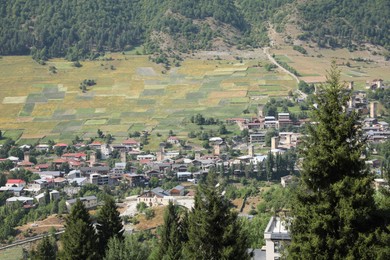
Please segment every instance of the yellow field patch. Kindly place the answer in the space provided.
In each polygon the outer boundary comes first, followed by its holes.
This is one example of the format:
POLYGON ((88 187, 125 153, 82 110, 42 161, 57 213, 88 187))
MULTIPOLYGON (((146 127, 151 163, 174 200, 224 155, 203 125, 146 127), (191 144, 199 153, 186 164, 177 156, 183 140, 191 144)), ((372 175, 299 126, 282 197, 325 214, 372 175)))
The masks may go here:
POLYGON ((26 99, 27 101, 27 96, 21 96, 17 97, 4 97, 3 102, 1 103, 6 104, 18 104, 25 103, 26 99))
POLYGON ((214 91, 215 92, 210 92, 208 96, 210 98, 208 99, 218 98, 222 99, 223 98, 228 98, 241 97, 245 97, 247 93, 247 91, 226 91, 222 92, 214 91))
POLYGON ((49 117, 53 114, 57 107, 57 103, 49 101, 50 102, 44 103, 39 103, 35 104, 34 109, 31 115, 35 117, 49 117))

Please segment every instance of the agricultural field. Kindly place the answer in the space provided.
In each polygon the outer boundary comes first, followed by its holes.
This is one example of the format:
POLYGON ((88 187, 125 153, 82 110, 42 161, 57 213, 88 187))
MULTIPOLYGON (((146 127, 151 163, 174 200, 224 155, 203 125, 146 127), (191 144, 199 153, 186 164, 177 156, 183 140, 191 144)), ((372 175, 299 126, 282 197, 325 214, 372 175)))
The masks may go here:
POLYGON ((271 50, 277 59, 285 62, 298 71, 301 75, 299 78, 309 83, 316 83, 325 82, 327 71, 330 67, 332 60, 335 60, 341 72, 341 79, 346 82, 353 81, 356 90, 365 90, 366 82, 371 82, 375 79, 382 79, 386 82, 390 82, 390 62, 384 60, 384 57, 379 55, 373 55, 372 53, 379 53, 382 51, 374 47, 369 48, 359 51, 355 51, 351 52, 346 49, 339 49, 335 50, 329 49, 320 49, 304 45, 308 53, 306 56, 292 49, 292 47, 287 45, 281 45, 279 48, 271 50))
POLYGON ((286 96, 288 91, 296 88, 296 83, 289 75, 276 71, 266 71, 263 66, 269 61, 260 59, 226 60, 187 59, 178 67, 174 67, 165 73, 163 66, 150 62, 147 56, 113 53, 100 60, 82 62, 82 67, 76 68, 72 63, 62 59, 51 60, 44 66, 38 64, 29 57, 23 56, 4 57, 0 58, 0 126, 5 135, 18 140, 19 144, 42 142, 50 140, 69 142, 77 135, 85 139, 96 136, 97 128, 122 140, 131 132, 143 130, 154 131, 166 136, 170 129, 185 137, 194 126, 188 123, 190 117, 198 113, 223 120, 230 117, 245 116, 241 113, 248 108, 253 115, 258 104, 264 104, 270 96, 277 97, 286 96), (84 93, 79 84, 86 79, 93 79, 97 85, 89 86, 84 93))

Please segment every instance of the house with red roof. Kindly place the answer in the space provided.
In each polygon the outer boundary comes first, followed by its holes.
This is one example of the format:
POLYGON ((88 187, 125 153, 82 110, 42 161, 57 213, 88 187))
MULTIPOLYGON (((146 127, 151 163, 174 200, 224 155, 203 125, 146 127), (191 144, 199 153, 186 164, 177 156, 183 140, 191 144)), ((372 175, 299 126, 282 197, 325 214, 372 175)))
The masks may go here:
POLYGON ((35 170, 36 169, 40 171, 45 171, 51 166, 48 164, 38 164, 35 166, 35 170))
POLYGON ((122 145, 126 147, 128 149, 136 149, 140 148, 140 142, 134 139, 128 138, 130 139, 127 139, 123 141, 122 140, 122 145))
POLYGON ((6 185, 6 187, 24 187, 26 186, 26 182, 24 180, 20 179, 8 179, 6 185))
POLYGON ((71 160, 80 161, 84 161, 86 160, 86 156, 88 156, 84 153, 66 153, 61 156, 62 159, 71 160))
POLYGON ((64 148, 68 147, 68 144, 63 143, 60 143, 56 144, 52 147, 60 147, 64 148))
POLYGON ((101 149, 102 145, 102 143, 97 141, 95 141, 93 142, 89 144, 88 143, 89 148, 98 150, 101 149))
POLYGON ((23 162, 19 162, 18 165, 19 166, 24 167, 27 168, 25 167, 30 167, 34 166, 34 163, 27 161, 21 161, 23 162))

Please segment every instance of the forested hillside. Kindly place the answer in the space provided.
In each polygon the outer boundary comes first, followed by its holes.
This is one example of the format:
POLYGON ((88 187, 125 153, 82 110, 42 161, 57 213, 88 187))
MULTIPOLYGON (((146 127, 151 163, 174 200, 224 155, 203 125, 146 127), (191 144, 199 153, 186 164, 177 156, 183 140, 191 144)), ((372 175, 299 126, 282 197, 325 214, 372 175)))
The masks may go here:
POLYGON ((49 0, 0 0, 0 55, 19 55, 31 53, 40 60, 50 57, 66 57, 71 60, 90 57, 104 51, 123 51, 144 43, 146 52, 154 52, 160 49, 172 49, 183 51, 198 49, 213 49, 216 39, 228 46, 236 46, 240 48, 264 46, 268 43, 267 26, 271 22, 277 29, 281 23, 288 22, 289 15, 293 13, 303 31, 301 39, 314 40, 322 47, 350 46, 353 41, 374 43, 390 48, 390 20, 390 2, 386 0, 344 0, 340 1, 330 0, 301 1, 295 0, 134 0, 102 0, 90 1, 68 0, 57 1, 49 0))
POLYGON ((365 42, 370 42, 374 44, 380 45, 390 49, 390 1, 386 0, 310 0, 303 4, 298 6, 302 18, 300 25, 305 32, 303 38, 309 37, 316 41, 320 47, 325 46, 336 47, 341 46, 350 47, 353 41, 358 43, 365 42))

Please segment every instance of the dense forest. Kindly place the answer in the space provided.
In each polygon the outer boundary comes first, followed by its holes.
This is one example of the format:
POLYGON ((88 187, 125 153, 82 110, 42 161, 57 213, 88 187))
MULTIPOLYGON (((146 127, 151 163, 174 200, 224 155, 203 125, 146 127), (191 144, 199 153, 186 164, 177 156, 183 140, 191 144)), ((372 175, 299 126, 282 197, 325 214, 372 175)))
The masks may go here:
POLYGON ((213 40, 220 39, 229 46, 233 45, 242 48, 263 46, 268 43, 267 28, 270 22, 279 31, 291 16, 297 16, 302 32, 300 39, 313 40, 323 47, 351 46, 353 42, 369 42, 384 46, 389 49, 390 13, 390 2, 385 0, 370 1, 366 0, 341 1, 331 0, 300 1, 294 0, 159 0, 104 0, 88 1, 66 0, 59 1, 45 0, 0 0, 0 55, 20 55, 31 54, 38 59, 45 59, 51 57, 65 57, 72 61, 81 58, 92 58, 96 55, 105 51, 124 51, 144 43, 146 53, 158 52, 169 38, 169 48, 181 51, 213 48, 213 40))

